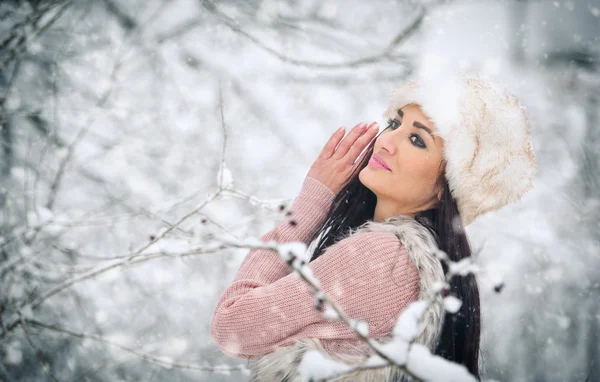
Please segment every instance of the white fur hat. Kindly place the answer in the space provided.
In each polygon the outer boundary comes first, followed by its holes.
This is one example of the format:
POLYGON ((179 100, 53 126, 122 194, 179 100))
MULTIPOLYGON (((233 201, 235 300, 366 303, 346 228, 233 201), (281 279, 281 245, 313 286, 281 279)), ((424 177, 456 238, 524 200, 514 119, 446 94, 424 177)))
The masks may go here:
POLYGON ((520 103, 517 97, 497 83, 474 74, 463 74, 447 78, 442 81, 421 79, 408 82, 393 90, 389 106, 384 115, 387 118, 395 118, 399 109, 408 104, 417 104, 436 126, 438 135, 444 139, 444 158, 446 162, 446 175, 451 193, 457 202, 463 225, 467 225, 480 215, 519 200, 533 186, 532 182, 536 172, 536 163, 530 136, 530 126, 524 106, 520 103))

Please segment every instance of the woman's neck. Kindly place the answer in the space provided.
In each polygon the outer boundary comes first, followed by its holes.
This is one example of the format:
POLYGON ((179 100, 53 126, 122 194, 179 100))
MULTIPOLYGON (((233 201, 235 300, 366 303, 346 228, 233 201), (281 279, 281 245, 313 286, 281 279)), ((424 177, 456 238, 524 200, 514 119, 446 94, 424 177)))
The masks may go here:
POLYGON ((416 213, 408 211, 407 209, 397 205, 396 203, 383 199, 378 198, 375 209, 374 214, 373 220, 377 222, 383 222, 387 218, 399 215, 409 216, 413 218, 415 217, 416 213))

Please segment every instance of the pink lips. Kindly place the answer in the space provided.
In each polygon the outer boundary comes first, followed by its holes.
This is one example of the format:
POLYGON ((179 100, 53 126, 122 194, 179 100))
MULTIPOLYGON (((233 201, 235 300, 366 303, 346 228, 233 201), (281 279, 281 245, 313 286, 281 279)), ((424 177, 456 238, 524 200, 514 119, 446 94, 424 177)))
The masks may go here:
POLYGON ((368 164, 376 168, 382 169, 384 170, 391 171, 389 167, 385 164, 384 160, 378 155, 374 154, 369 161, 368 164))

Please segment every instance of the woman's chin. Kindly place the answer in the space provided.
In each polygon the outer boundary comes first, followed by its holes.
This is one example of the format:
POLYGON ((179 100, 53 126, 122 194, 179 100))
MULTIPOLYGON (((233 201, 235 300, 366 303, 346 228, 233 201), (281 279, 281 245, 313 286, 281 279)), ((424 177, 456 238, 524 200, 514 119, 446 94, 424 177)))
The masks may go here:
POLYGON ((360 182, 366 187, 372 190, 372 188, 370 187, 373 183, 373 176, 375 175, 372 170, 367 166, 360 171, 358 177, 360 182))
POLYGON ((386 185, 389 181, 389 179, 381 178, 379 171, 371 169, 365 167, 359 174, 359 181, 376 195, 382 195, 381 192, 387 190, 386 185))

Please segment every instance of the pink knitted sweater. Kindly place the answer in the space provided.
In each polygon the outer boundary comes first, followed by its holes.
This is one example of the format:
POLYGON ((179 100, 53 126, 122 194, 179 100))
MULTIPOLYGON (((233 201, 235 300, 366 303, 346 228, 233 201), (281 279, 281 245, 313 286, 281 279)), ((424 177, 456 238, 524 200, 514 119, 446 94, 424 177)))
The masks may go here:
MULTIPOLYGON (((210 330, 211 336, 224 353, 234 357, 250 359, 272 352, 276 347, 288 345, 301 338, 318 338, 329 353, 345 353, 345 345, 356 345, 361 342, 357 335, 349 330, 343 322, 326 320, 315 308, 315 298, 308 285, 292 272, 286 263, 274 251, 253 249, 245 257, 230 286, 224 291, 215 309, 210 330)), ((331 246, 318 258, 308 264, 315 276, 321 283, 322 290, 336 301, 349 317, 367 322, 370 336, 376 339, 391 332, 399 314, 408 304, 419 297, 419 273, 395 234, 384 232, 364 232, 346 238, 331 246)), ((292 207, 295 227, 285 221, 259 238, 264 242, 272 240, 279 242, 308 242, 322 224, 335 195, 330 189, 314 178, 306 177, 301 190, 292 207)))

